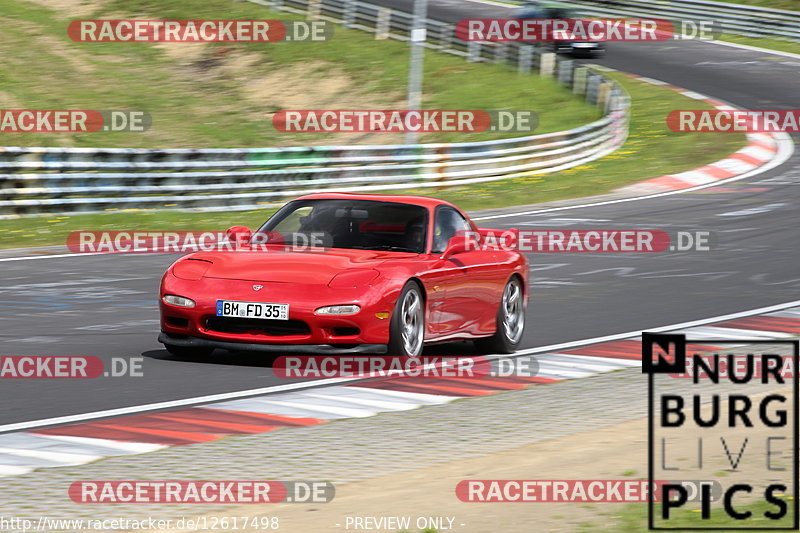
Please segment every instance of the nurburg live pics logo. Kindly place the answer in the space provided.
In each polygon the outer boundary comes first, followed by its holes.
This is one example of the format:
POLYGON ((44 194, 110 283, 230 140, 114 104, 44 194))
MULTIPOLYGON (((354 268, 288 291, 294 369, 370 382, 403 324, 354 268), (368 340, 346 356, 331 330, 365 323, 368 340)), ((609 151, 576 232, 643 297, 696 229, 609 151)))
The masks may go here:
POLYGON ((677 484, 664 484, 659 495, 648 494, 648 529, 656 530, 797 530, 800 525, 800 504, 798 490, 798 340, 687 340, 683 334, 642 333, 642 367, 648 378, 648 476, 651 483, 667 474, 684 478, 690 474, 703 479, 718 478, 722 488, 722 497, 712 497, 710 486, 702 486, 698 503, 691 503, 685 488, 677 484), (690 379, 670 380, 675 374, 687 374, 690 379), (733 365, 743 360, 746 364, 733 365))

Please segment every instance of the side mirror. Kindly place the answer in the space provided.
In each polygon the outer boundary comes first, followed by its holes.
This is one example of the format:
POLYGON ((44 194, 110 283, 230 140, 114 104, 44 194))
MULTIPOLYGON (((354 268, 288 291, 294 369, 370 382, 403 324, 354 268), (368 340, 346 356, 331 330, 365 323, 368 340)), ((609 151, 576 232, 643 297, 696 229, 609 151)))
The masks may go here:
POLYGON ((468 244, 466 239, 462 236, 455 236, 450 239, 446 248, 441 257, 443 259, 449 259, 451 256, 468 251, 468 244))
POLYGON ((252 235, 252 231, 248 227, 244 226, 234 226, 229 228, 226 232, 226 237, 230 243, 231 242, 236 243, 236 246, 249 243, 252 235))

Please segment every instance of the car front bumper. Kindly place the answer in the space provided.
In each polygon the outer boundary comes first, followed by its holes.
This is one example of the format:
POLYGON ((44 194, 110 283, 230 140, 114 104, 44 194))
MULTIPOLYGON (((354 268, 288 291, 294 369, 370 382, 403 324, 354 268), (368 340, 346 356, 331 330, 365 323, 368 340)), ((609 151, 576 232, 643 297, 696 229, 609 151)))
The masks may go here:
POLYGON ((222 341, 196 337, 173 335, 161 331, 157 340, 162 344, 190 348, 212 348, 233 351, 253 351, 273 353, 300 353, 318 355, 373 354, 384 354, 387 350, 387 344, 371 344, 339 345, 321 344, 317 345, 307 344, 290 345, 286 344, 266 344, 222 341))
POLYGON ((389 341, 390 318, 394 303, 379 290, 367 290, 363 288, 333 289, 324 286, 266 282, 257 282, 264 288, 254 293, 252 281, 207 279, 196 281, 185 281, 171 277, 161 293, 174 294, 192 299, 197 304, 192 308, 183 308, 160 301, 161 331, 177 339, 190 338, 241 346, 265 346, 264 351, 287 350, 288 346, 321 346, 386 345, 389 341), (289 321, 266 320, 262 322, 253 320, 246 324, 236 319, 226 319, 216 316, 217 299, 271 303, 284 303, 289 305, 289 321), (315 310, 324 305, 358 304, 362 309, 354 315, 316 315, 315 310))

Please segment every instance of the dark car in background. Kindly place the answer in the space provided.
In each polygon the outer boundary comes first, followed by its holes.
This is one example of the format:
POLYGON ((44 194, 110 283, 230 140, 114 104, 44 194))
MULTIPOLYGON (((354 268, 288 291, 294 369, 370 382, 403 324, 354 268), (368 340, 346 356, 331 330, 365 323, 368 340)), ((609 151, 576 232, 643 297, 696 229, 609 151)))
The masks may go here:
MULTIPOLYGON (((527 2, 515 11, 513 18, 541 20, 552 19, 584 19, 593 18, 583 15, 572 7, 567 5, 549 2, 527 2)), ((605 43, 599 41, 581 40, 569 40, 567 41, 560 41, 536 43, 546 48, 550 47, 555 53, 567 53, 575 56, 590 57, 605 54, 605 43)))

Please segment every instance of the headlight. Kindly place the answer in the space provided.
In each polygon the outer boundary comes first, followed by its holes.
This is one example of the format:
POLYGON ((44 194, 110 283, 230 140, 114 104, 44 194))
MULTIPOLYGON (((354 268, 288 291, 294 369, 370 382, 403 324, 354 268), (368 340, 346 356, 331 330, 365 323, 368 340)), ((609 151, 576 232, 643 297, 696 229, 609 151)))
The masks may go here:
POLYGON ((360 310, 360 306, 356 305, 337 305, 333 306, 328 306, 319 308, 315 310, 315 315, 350 315, 358 313, 360 310))
POLYGON ((187 308, 191 308, 195 307, 195 302, 191 299, 175 295, 166 295, 163 297, 163 301, 168 304, 187 308))

